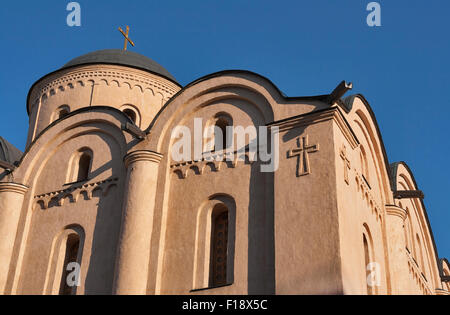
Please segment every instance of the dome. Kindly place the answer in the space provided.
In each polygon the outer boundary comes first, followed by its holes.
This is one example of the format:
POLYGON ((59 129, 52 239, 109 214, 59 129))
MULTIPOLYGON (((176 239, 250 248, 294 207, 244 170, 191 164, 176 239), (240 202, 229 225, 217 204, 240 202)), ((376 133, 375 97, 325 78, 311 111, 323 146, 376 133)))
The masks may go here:
POLYGON ((10 164, 14 164, 20 160, 23 154, 20 150, 15 147, 5 139, 1 137, 0 138, 0 161, 2 161, 6 162, 10 164))
POLYGON ((115 49, 111 49, 109 50, 102 50, 89 53, 76 58, 64 65, 61 69, 67 68, 80 65, 97 64, 108 64, 128 66, 151 72, 164 77, 176 83, 177 83, 176 79, 163 67, 161 65, 147 57, 134 52, 115 49))

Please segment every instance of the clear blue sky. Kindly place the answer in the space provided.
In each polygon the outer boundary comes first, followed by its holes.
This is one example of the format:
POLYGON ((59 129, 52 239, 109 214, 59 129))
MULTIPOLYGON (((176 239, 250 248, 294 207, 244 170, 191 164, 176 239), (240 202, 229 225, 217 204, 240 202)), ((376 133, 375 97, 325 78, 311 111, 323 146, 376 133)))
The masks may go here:
POLYGON ((242 0, 226 0, 160 1, 138 0, 121 1, 113 0, 78 1, 82 9, 82 27, 70 27, 66 25, 66 5, 70 2, 64 0, 42 1, 1 1, 0 6, 2 55, 0 76, 1 116, 0 134, 22 150, 25 146, 28 123, 25 104, 28 90, 37 79, 61 66, 74 57, 99 49, 122 48, 123 40, 116 27, 131 25, 131 37, 138 46, 132 50, 150 57, 165 66, 183 86, 202 76, 225 69, 244 69, 253 71, 268 77, 288 96, 327 94, 343 79, 354 82, 354 93, 362 93, 369 100, 378 120, 390 162, 405 160, 412 169, 419 186, 426 194, 425 201, 440 256, 450 258, 450 210, 448 204, 450 181, 449 155, 450 115, 450 44, 448 19, 450 0, 411 0, 379 1, 382 8, 382 28, 369 28, 366 23, 368 0, 294 0, 290 1, 242 0))

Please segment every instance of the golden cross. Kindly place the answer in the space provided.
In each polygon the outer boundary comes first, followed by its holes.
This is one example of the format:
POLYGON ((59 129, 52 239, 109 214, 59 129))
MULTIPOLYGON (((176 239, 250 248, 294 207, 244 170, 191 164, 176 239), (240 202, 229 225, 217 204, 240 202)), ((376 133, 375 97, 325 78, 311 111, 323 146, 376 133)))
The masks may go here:
POLYGON ((122 34, 125 38, 124 49, 125 52, 127 50, 127 46, 128 42, 134 47, 135 45, 132 40, 128 37, 129 33, 129 26, 127 26, 126 29, 126 33, 125 33, 120 26, 118 29, 122 34))

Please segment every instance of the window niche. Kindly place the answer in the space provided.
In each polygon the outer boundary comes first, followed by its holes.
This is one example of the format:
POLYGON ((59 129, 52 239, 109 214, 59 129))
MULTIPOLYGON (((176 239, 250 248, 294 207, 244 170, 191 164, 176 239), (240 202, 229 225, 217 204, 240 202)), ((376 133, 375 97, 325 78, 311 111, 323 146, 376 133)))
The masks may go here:
POLYGON ((135 124, 136 124, 136 120, 137 116, 135 112, 133 110, 129 109, 126 109, 122 112, 135 124))
POLYGON ((49 295, 76 295, 78 289, 82 282, 82 277, 81 270, 83 253, 85 238, 85 233, 83 228, 78 225, 69 225, 54 238, 53 242, 44 285, 44 294, 49 295))
POLYGON ((209 287, 215 287, 227 284, 227 267, 228 245, 228 235, 229 215, 227 207, 223 204, 219 204, 214 207, 211 218, 211 251, 210 274, 209 287))
POLYGON ((93 151, 88 148, 82 148, 75 153, 72 157, 68 170, 69 170, 66 182, 71 183, 81 182, 89 180, 89 176, 91 171, 93 158, 93 151))
POLYGON ((135 106, 129 105, 125 105, 120 108, 120 109, 136 126, 140 128, 141 122, 141 117, 139 111, 135 106))
POLYGON ((232 117, 228 114, 222 112, 217 114, 208 122, 207 127, 205 131, 205 152, 216 152, 225 151, 232 148, 233 142, 233 132, 227 132, 228 127, 233 127, 233 121, 232 117))
MULTIPOLYGON (((366 279, 367 277, 367 269, 369 265, 371 262, 370 253, 369 242, 367 238, 366 234, 363 234, 363 238, 364 254, 364 258, 366 270, 366 279)), ((367 283, 367 294, 369 295, 373 295, 372 287, 367 283)))
MULTIPOLYGON (((380 270, 374 270, 374 265, 377 261, 375 256, 375 252, 374 245, 371 233, 369 228, 366 223, 363 226, 363 235, 362 239, 364 256, 365 272, 365 277, 364 281, 365 281, 368 295, 378 295, 378 289, 377 285, 380 283, 370 283, 369 278, 375 273, 376 277, 380 277, 380 270)), ((375 282, 381 281, 381 279, 371 279, 372 281, 375 280, 375 282)))
POLYGON ((234 282, 234 266, 236 210, 236 206, 234 200, 230 197, 224 195, 211 198, 199 211, 197 218, 196 245, 194 261, 193 291, 204 290, 230 285, 234 282))
POLYGON ((78 255, 80 248, 80 238, 78 234, 74 233, 68 235, 67 239, 65 241, 65 257, 63 265, 59 295, 73 295, 75 290, 76 286, 70 286, 67 280, 71 272, 70 264, 78 262, 78 255))
POLYGON ((69 115, 70 111, 70 107, 67 105, 61 105, 63 106, 58 107, 54 113, 53 113, 51 121, 53 122, 57 120, 61 119, 69 115))

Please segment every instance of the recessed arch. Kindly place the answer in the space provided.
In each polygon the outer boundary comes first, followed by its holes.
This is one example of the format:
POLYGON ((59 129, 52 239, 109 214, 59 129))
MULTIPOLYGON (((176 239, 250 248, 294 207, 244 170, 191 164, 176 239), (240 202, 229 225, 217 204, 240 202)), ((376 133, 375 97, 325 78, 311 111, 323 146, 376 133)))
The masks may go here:
MULTIPOLYGON (((411 228, 410 235, 410 249, 412 257, 416 259, 420 266, 420 256, 424 257, 421 269, 429 282, 431 287, 438 287, 439 281, 439 274, 437 266, 440 266, 433 234, 424 203, 422 199, 414 198, 412 199, 403 199, 404 207, 408 207, 408 213, 407 220, 409 217, 411 228), (418 244, 421 245, 419 250, 418 244), (419 251, 422 250, 422 255, 419 251)), ((408 165, 404 162, 398 162, 390 165, 391 186, 393 191, 402 190, 419 190, 414 175, 408 165)))
POLYGON ((141 115, 139 109, 135 106, 130 104, 126 104, 122 106, 121 105, 120 109, 134 124, 140 128, 141 126, 141 115))
POLYGON ((369 104, 362 95, 351 95, 343 100, 342 107, 347 114, 347 119, 351 127, 355 130, 360 129, 363 137, 363 139, 357 138, 364 146, 368 161, 372 161, 375 172, 371 174, 371 182, 372 188, 376 188, 380 191, 382 202, 391 204, 394 202, 390 188, 389 165, 382 137, 374 114, 369 104))
POLYGON ((197 222, 195 248, 193 284, 193 289, 200 289, 234 283, 234 259, 236 226, 236 204, 234 200, 231 196, 223 194, 216 194, 210 198, 200 206, 197 215, 197 222), (221 223, 220 232, 228 234, 215 237, 216 230, 221 223), (212 279, 218 275, 222 277, 219 279, 212 279), (219 262, 215 261, 219 258, 223 260, 219 262), (222 250, 221 254, 218 250, 222 250), (220 246, 219 242, 222 242, 220 246))
POLYGON ((83 147, 74 153, 71 158, 68 166, 68 170, 66 182, 69 183, 81 182, 89 180, 90 173, 91 171, 94 154, 92 150, 87 147, 83 147))
POLYGON ((226 112, 218 112, 212 117, 207 122, 204 134, 205 137, 204 142, 205 147, 204 150, 206 152, 216 152, 224 151, 232 147, 233 141, 233 134, 229 130, 233 125, 233 120, 232 115, 226 112))
MULTIPOLYGON (((377 264, 377 258, 375 254, 375 251, 373 239, 370 229, 367 223, 364 223, 363 226, 362 240, 364 256, 364 263, 365 269, 366 291, 368 295, 374 295, 378 294, 378 283, 370 283, 369 278, 372 272, 373 272, 372 267, 377 264)), ((374 279, 377 281, 381 281, 381 279, 374 279)), ((378 270, 374 270, 376 271, 378 277, 378 270)))
POLYGON ((51 122, 61 119, 69 115, 71 110, 70 111, 70 106, 66 104, 59 106, 54 112, 52 115, 51 120, 51 122))
MULTIPOLYGON (((215 103, 234 100, 248 103, 253 112, 252 116, 261 117, 261 123, 257 125, 265 125, 276 121, 275 112, 273 108, 279 102, 283 102, 287 100, 274 86, 271 82, 254 73, 238 71, 235 75, 234 72, 225 72, 203 78, 203 80, 197 80, 180 91, 165 104, 158 113, 146 131, 151 136, 147 139, 149 148, 158 152, 164 151, 171 141, 170 136, 172 130, 190 115, 200 109, 215 103), (223 78, 230 78, 230 81, 225 83, 223 78)), ((307 99, 312 102, 312 98, 307 99)), ((310 108, 314 108, 312 104, 310 108)))
MULTIPOLYGON (((59 233, 54 237, 44 286, 44 294, 51 295, 75 295, 77 291, 77 286, 72 283, 68 283, 67 278, 69 275, 70 264, 75 263, 79 265, 81 270, 85 237, 85 230, 80 224, 73 224, 67 226, 59 233)), ((77 280, 81 281, 81 278, 78 278, 77 280)), ((78 277, 82 277, 80 273, 78 277)))

